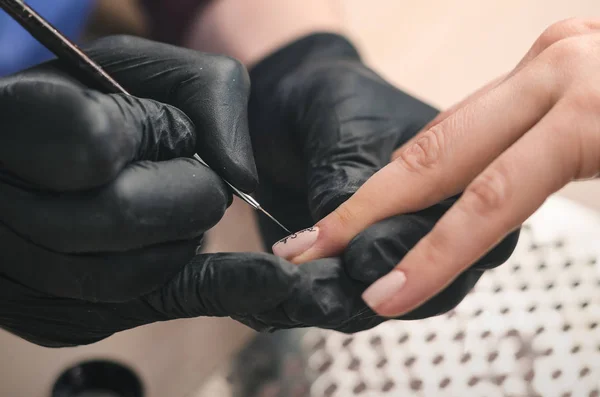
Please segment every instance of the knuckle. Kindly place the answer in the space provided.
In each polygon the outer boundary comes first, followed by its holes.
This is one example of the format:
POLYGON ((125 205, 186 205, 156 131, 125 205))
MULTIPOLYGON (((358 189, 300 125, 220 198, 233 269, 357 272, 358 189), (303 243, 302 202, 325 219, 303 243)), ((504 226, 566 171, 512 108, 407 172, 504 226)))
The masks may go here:
POLYGON ((82 126, 81 130, 77 129, 73 132, 80 136, 74 146, 70 158, 66 160, 71 164, 72 174, 82 179, 87 179, 87 183, 96 185, 107 182, 116 176, 122 165, 119 160, 121 149, 119 144, 120 140, 113 137, 115 130, 111 126, 110 118, 97 103, 87 102, 80 106, 80 110, 73 124, 82 126))
POLYGON ((550 63, 557 66, 566 72, 573 71, 573 69, 581 61, 587 61, 594 50, 592 40, 587 36, 580 36, 576 37, 573 37, 562 40, 550 46, 546 51, 548 55, 550 63))
POLYGON ((104 215, 106 219, 110 219, 113 227, 116 226, 122 228, 130 227, 137 224, 138 216, 135 210, 135 203, 134 194, 132 190, 125 181, 118 178, 108 188, 106 192, 107 200, 111 205, 105 209, 104 215))
POLYGON ((216 188, 214 194, 214 198, 210 200, 211 204, 210 210, 207 210, 204 206, 205 215, 205 225, 202 226, 206 229, 209 229, 216 225, 222 219, 226 212, 230 201, 230 195, 228 190, 220 180, 215 180, 215 184, 220 188, 216 188))
POLYGON ((570 18, 555 23, 551 25, 541 34, 536 42, 536 46, 542 51, 547 48, 560 41, 571 37, 585 33, 590 31, 590 23, 588 20, 580 18, 570 18))
MULTIPOLYGON (((441 264, 447 261, 448 255, 452 250, 452 246, 449 237, 442 229, 435 228, 421 241, 422 247, 421 251, 424 257, 424 263, 433 264, 441 264)), ((419 270, 420 273, 427 271, 436 272, 439 270, 436 266, 420 269, 419 270)))
POLYGON ((216 225, 223 217, 231 201, 231 195, 229 189, 221 177, 212 170, 207 169, 203 166, 193 159, 180 159, 179 162, 186 165, 181 169, 187 172, 180 172, 180 184, 188 187, 185 189, 181 189, 179 196, 171 195, 173 202, 177 202, 191 209, 191 213, 195 215, 189 219, 190 230, 194 232, 197 230, 205 231, 216 225))
POLYGON ((487 216, 496 211, 504 207, 510 198, 510 192, 508 178, 508 173, 503 166, 498 166, 491 169, 487 170, 472 182, 470 186, 466 189, 462 199, 464 208, 481 216, 487 216))
POLYGON ((216 74, 218 74, 220 83, 226 83, 237 87, 248 88, 250 87, 250 82, 248 73, 246 67, 239 61, 233 58, 221 55, 213 55, 212 62, 216 74))
POLYGON ((557 155, 563 165, 561 169, 564 173, 562 180, 573 178, 578 179, 584 179, 596 177, 600 171, 600 128, 600 124, 596 121, 596 117, 589 115, 596 115, 600 113, 600 91, 580 86, 570 91, 561 104, 566 125, 573 126, 571 132, 567 132, 564 128, 558 127, 556 133, 560 135, 561 142, 560 149, 557 155))
POLYGON ((567 107, 567 111, 571 114, 581 115, 583 111, 592 114, 598 114, 600 111, 600 89, 590 88, 587 83, 576 86, 565 96, 565 104, 567 107))
POLYGON ((416 138, 416 140, 400 151, 394 162, 409 171, 418 173, 428 169, 435 168, 441 161, 443 151, 444 133, 443 125, 436 125, 416 138))
POLYGON ((554 65, 550 61, 539 58, 536 59, 524 67, 519 72, 519 77, 523 82, 523 88, 527 93, 530 99, 534 100, 541 106, 545 104, 549 109, 556 101, 562 93, 563 87, 562 74, 556 70, 554 65))
POLYGON ((348 230, 353 223, 355 216, 353 212, 346 204, 342 204, 331 213, 334 222, 337 228, 341 228, 338 230, 348 230))

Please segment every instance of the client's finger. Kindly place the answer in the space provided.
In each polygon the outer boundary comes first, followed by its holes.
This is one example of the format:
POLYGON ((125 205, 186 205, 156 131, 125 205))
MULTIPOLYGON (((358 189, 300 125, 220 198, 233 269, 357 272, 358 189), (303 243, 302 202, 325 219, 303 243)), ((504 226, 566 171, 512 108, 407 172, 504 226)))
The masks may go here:
POLYGON ((482 170, 540 120, 552 108, 554 95, 550 91, 555 90, 552 74, 541 73, 539 68, 525 68, 522 73, 517 74, 435 126, 417 136, 403 148, 398 158, 375 174, 348 200, 309 231, 283 241, 273 247, 273 251, 297 263, 337 254, 361 231, 378 221, 397 214, 412 212, 428 207, 463 190, 482 170))
MULTIPOLYGON (((373 285, 364 294, 365 301, 379 313, 385 316, 398 316, 415 308, 442 290, 511 231, 515 229, 541 205, 547 197, 559 189, 575 177, 592 176, 597 170, 597 164, 586 165, 584 174, 577 175, 580 165, 579 158, 580 140, 574 137, 585 135, 591 131, 598 136, 600 132, 593 121, 565 117, 568 111, 559 105, 512 147, 496 160, 470 184, 461 198, 438 223, 428 235, 409 252, 396 268, 373 285), (571 130, 575 127, 587 129, 584 134, 571 130)), ((600 147, 588 147, 589 153, 583 158, 600 158, 600 147)))

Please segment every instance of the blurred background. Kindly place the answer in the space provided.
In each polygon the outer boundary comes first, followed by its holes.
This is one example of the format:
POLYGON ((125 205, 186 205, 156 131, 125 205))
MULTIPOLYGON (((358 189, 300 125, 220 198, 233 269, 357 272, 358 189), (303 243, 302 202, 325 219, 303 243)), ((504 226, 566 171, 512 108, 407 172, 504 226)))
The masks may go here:
MULTIPOLYGON (((493 78, 511 69, 545 28, 558 20, 576 16, 600 16, 600 2, 596 0, 508 0, 496 1, 382 0, 366 2, 362 0, 343 0, 341 8, 348 31, 361 50, 370 65, 401 88, 442 108, 448 107, 493 78)), ((225 319, 199 319, 175 321, 143 327, 117 335, 93 346, 56 350, 40 348, 0 331, 0 396, 15 397, 49 397, 54 383, 62 372, 82 361, 93 359, 115 360, 132 368, 144 384, 146 397, 185 397, 200 396, 201 391, 238 352, 254 338, 253 332, 238 323, 225 319)), ((137 0, 42 0, 28 2, 70 35, 82 42, 107 34, 124 33, 145 36, 149 31, 137 0)), ((208 251, 245 251, 262 249, 252 213, 236 202, 225 218, 210 235, 208 251)), ((45 60, 50 57, 2 14, 0 18, 0 74, 6 74, 45 60)), ((559 194, 587 207, 585 215, 600 210, 600 182, 594 181, 571 184, 559 194)), ((216 392, 207 395, 225 395, 216 392)))

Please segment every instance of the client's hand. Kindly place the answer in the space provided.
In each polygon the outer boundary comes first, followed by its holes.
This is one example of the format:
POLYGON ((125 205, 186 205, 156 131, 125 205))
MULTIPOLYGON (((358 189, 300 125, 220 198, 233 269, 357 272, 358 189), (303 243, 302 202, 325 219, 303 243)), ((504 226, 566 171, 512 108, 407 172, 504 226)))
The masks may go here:
MULTIPOLYGON (((337 35, 321 34, 302 39, 268 57, 251 70, 252 87, 249 111, 250 131, 260 178, 259 199, 293 230, 308 228, 277 243, 273 249, 275 253, 297 263, 298 256, 319 238, 326 238, 329 229, 309 228, 344 202, 377 171, 389 163, 394 151, 409 140, 437 115, 436 110, 392 86, 364 65, 354 47, 345 39, 337 35)), ((390 271, 422 237, 426 235, 455 201, 456 197, 435 203, 419 212, 399 215, 380 221, 357 235, 343 252, 335 252, 340 258, 305 263, 300 268, 306 284, 292 293, 296 298, 285 304, 287 316, 282 324, 294 320, 299 325, 314 325, 346 331, 356 331, 370 327, 384 321, 365 308, 360 296, 366 287, 390 271)), ((515 246, 518 234, 514 233, 437 295, 403 318, 418 318, 440 314, 456 306, 471 289, 484 270, 501 264, 508 258, 515 246)), ((284 236, 265 219, 260 224, 269 245, 284 236)), ((372 198, 372 205, 386 200, 385 191, 372 198)), ((414 191, 416 184, 403 184, 402 189, 407 192, 414 191)), ((343 218, 352 214, 335 213, 343 218)))
POLYGON ((395 270, 379 281, 365 295, 365 300, 382 315, 394 316, 408 312, 443 290, 458 277, 463 275, 500 241, 516 229, 552 194, 571 181, 597 177, 600 168, 600 20, 567 20, 554 25, 545 31, 513 71, 485 87, 442 115, 395 155, 395 160, 375 175, 350 199, 317 225, 320 234, 310 249, 300 254, 301 246, 294 253, 298 262, 337 254, 366 228, 387 217, 421 210, 464 190, 464 194, 456 204, 397 266, 395 270))

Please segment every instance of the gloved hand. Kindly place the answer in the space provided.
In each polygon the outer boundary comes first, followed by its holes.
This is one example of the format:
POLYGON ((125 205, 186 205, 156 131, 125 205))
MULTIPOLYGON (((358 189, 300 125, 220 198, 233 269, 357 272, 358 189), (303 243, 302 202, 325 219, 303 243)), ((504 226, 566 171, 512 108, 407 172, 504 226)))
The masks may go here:
MULTIPOLYGON (((250 132, 261 182, 258 193, 259 200, 292 230, 307 228, 332 211, 348 198, 375 172, 389 162, 393 151, 405 143, 437 115, 435 109, 395 88, 363 64, 357 50, 343 37, 330 34, 317 34, 302 39, 269 56, 250 71, 252 86, 249 110, 250 132)), ((281 319, 280 326, 301 325, 317 326, 351 332, 369 328, 382 322, 362 301, 361 294, 370 284, 389 272, 420 239, 426 235, 458 197, 454 197, 418 213, 399 215, 374 225, 356 237, 339 259, 325 259, 303 264, 300 268, 305 285, 292 293, 294 297, 284 305, 285 318, 281 319)), ((518 231, 507 238, 437 296, 403 318, 414 319, 438 315, 455 307, 473 287, 484 270, 500 265, 511 255, 518 238, 518 231)), ((267 221, 261 218, 261 228, 267 244, 272 244, 285 235, 267 221)), ((260 316, 267 329, 276 323, 269 312, 260 316)))
POLYGON ((129 37, 115 37, 98 40, 85 50, 136 97, 103 94, 87 87, 59 62, 52 62, 0 80, 0 107, 2 128, 0 142, 0 326, 39 345, 64 346, 92 343, 122 330, 153 322, 192 316, 251 316, 277 306, 288 294, 299 275, 293 265, 263 254, 237 254, 195 255, 204 232, 219 221, 232 198, 218 174, 189 157, 196 151, 220 173, 247 193, 255 189, 257 178, 247 127, 248 76, 244 68, 232 60, 129 37))

